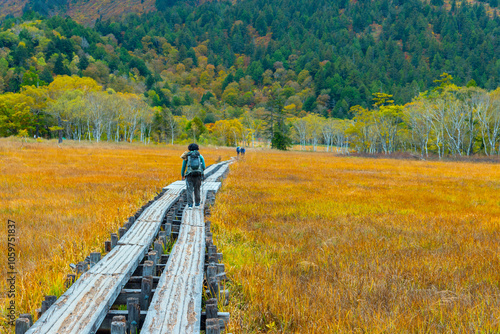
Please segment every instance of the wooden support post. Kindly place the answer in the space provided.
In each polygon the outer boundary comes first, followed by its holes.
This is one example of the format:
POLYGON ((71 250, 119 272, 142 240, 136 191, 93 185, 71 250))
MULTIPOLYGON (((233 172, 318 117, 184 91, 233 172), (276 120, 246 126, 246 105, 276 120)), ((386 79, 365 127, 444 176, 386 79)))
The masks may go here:
POLYGON ((147 310, 149 306, 151 297, 151 293, 153 282, 153 277, 151 276, 147 276, 142 278, 141 285, 141 293, 140 308, 143 310, 147 310))
POLYGON ((219 287, 218 283, 216 279, 212 279, 209 281, 209 285, 210 293, 211 297, 214 298, 218 299, 219 297, 219 287))
POLYGON ((215 254, 217 254, 217 247, 214 245, 212 245, 208 247, 208 251, 209 257, 215 254))
POLYGON ((90 268, 91 268, 99 262, 101 258, 101 253, 99 252, 92 252, 90 255, 90 268))
POLYGON ((129 332, 130 334, 134 334, 138 333, 140 318, 140 310, 139 299, 137 298, 132 298, 132 297, 127 299, 128 321, 130 331, 129 332))
POLYGON ((123 227, 120 227, 119 230, 119 237, 120 239, 124 236, 127 231, 127 229, 123 227))
POLYGON ((205 333, 208 334, 220 334, 220 329, 219 320, 218 318, 212 319, 208 319, 207 317, 206 324, 206 329, 205 333))
POLYGON ((143 265, 143 277, 149 276, 153 276, 154 262, 150 261, 145 261, 143 265))
POLYGON ((18 317, 21 318, 25 318, 29 320, 29 326, 30 328, 33 324, 33 318, 31 314, 22 314, 18 317))
POLYGON ((217 265, 216 263, 217 270, 217 274, 220 274, 225 272, 225 265, 222 263, 218 263, 217 265))
POLYGON ((104 244, 105 252, 110 252, 111 250, 111 242, 110 240, 106 240, 104 244))
POLYGON ((43 302, 42 300, 41 306, 40 313, 42 316, 44 312, 45 313, 48 310, 49 306, 47 301, 45 300, 43 302))
POLYGON ((111 334, 126 334, 126 323, 121 321, 112 321, 111 326, 111 334))
POLYGON ((45 301, 47 301, 47 307, 48 305, 47 310, 51 306, 57 301, 57 297, 53 295, 48 295, 50 296, 45 296, 45 301))
POLYGON ((166 247, 167 243, 167 235, 166 231, 160 231, 159 234, 159 238, 160 242, 162 242, 166 247))
POLYGON ((76 276, 75 274, 68 274, 66 278, 65 284, 66 288, 68 288, 75 282, 76 276))
POLYGON ((208 300, 206 304, 206 319, 218 318, 218 312, 217 303, 217 299, 213 298, 212 298, 208 300))
POLYGON ((158 241, 155 241, 154 244, 154 249, 157 253, 156 260, 156 264, 160 264, 161 254, 163 254, 164 247, 162 242, 158 241))
POLYGON ((77 274, 81 274, 86 272, 88 270, 88 266, 87 262, 82 261, 77 264, 77 274))
POLYGON ((26 318, 19 318, 16 320, 15 327, 15 334, 24 334, 29 330, 30 326, 30 320, 26 318))
POLYGON ((157 263, 158 265, 157 258, 158 260, 157 253, 158 255, 157 251, 153 251, 155 250, 148 252, 148 261, 152 261, 153 263, 153 273, 156 273, 157 271, 157 263))
POLYGON ((223 255, 222 253, 218 253, 216 254, 217 258, 217 262, 219 262, 219 263, 223 261, 223 255))
POLYGON ((169 239, 171 236, 171 234, 172 224, 167 222, 165 225, 165 229, 166 235, 169 239))
POLYGON ((208 259, 209 263, 217 263, 218 261, 217 254, 217 250, 216 246, 209 246, 208 254, 209 258, 208 259))
POLYGON ((117 245, 118 241, 118 235, 115 233, 111 233, 111 248, 113 248, 117 245))
POLYGON ((130 225, 131 227, 135 222, 135 218, 136 217, 132 216, 128 218, 128 222, 130 225))
POLYGON ((206 273, 207 278, 207 282, 212 281, 210 280, 214 279, 217 274, 217 267, 214 265, 209 265, 207 268, 207 275, 206 273))

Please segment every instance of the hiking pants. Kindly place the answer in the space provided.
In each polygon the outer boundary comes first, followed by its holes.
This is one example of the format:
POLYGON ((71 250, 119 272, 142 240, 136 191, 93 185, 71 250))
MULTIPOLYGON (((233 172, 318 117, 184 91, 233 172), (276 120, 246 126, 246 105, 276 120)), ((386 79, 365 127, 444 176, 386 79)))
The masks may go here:
POLYGON ((200 204, 200 190, 202 179, 202 175, 194 175, 188 174, 186 177, 187 199, 187 204, 189 205, 193 205, 193 191, 194 193, 194 199, 196 204, 200 204))

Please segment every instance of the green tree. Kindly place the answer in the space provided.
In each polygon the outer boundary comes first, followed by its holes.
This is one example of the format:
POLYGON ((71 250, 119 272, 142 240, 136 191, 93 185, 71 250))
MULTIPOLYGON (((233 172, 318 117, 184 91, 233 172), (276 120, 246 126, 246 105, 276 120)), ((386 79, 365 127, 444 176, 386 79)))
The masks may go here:
POLYGON ((185 130, 187 133, 192 135, 193 137, 194 142, 196 142, 202 134, 206 132, 207 130, 203 122, 200 118, 196 116, 192 120, 188 122, 185 128, 185 130))
POLYGON ((78 69, 81 71, 86 70, 89 65, 89 61, 86 55, 84 54, 83 54, 79 61, 78 65, 78 69))
POLYGON ((62 54, 59 54, 54 65, 54 74, 59 75, 71 75, 71 73, 67 67, 63 64, 63 59, 64 61, 62 54))

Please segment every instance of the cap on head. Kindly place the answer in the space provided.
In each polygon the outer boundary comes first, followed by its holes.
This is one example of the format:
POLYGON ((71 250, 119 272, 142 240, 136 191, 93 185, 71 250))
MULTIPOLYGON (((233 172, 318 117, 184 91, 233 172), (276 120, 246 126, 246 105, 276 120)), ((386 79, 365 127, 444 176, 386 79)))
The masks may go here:
POLYGON ((195 143, 193 143, 188 146, 188 150, 191 151, 199 150, 199 146, 195 143))

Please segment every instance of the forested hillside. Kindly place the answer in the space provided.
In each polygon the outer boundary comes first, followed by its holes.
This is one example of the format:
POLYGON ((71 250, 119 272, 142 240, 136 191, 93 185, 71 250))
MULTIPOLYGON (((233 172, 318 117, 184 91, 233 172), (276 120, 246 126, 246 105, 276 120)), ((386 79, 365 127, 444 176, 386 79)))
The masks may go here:
MULTIPOLYGON (((442 72, 451 73, 461 85, 473 78, 480 86, 490 89, 496 88, 500 79, 498 57, 500 33, 498 16, 491 17, 484 5, 469 6, 464 3, 453 2, 448 11, 441 1, 433 1, 440 6, 428 5, 419 0, 395 1, 303 1, 240 1, 233 5, 228 2, 212 2, 196 7, 177 0, 175 7, 168 7, 166 3, 176 2, 157 0, 157 6, 165 11, 141 17, 131 17, 121 22, 97 22, 96 29, 104 35, 112 33, 121 45, 130 50, 148 51, 141 42, 145 35, 163 37, 180 51, 178 55, 179 62, 192 57, 187 51, 203 42, 207 49, 208 63, 228 67, 235 65, 239 55, 245 55, 244 68, 237 75, 237 79, 249 74, 257 84, 264 84, 266 70, 275 71, 275 63, 281 63, 286 71, 299 75, 302 70, 308 70, 313 80, 315 97, 328 94, 327 109, 332 109, 334 116, 346 117, 350 107, 358 104, 366 106, 371 103, 372 93, 380 91, 393 94, 398 102, 407 102, 420 91, 427 90, 442 72)), ((158 43, 152 47, 159 54, 163 53, 162 44, 158 43)), ((313 103, 308 103, 305 111, 313 111, 313 103)))
MULTIPOLYGON (((143 96, 150 107, 154 107, 151 129, 153 139, 182 137, 188 123, 197 122, 195 138, 214 129, 218 121, 242 120, 243 116, 257 120, 259 125, 241 126, 251 130, 226 131, 223 142, 230 145, 245 139, 245 133, 255 133, 262 127, 261 138, 275 137, 276 126, 285 137, 291 136, 292 123, 286 119, 301 118, 309 114, 327 118, 352 119, 363 109, 372 108, 374 93, 392 94, 395 105, 407 103, 422 92, 434 89, 441 74, 448 72, 457 86, 478 86, 488 90, 496 89, 500 81, 500 22, 497 0, 475 3, 434 0, 428 3, 417 0, 334 1, 320 0, 281 1, 257 0, 197 2, 193 1, 156 0, 156 12, 127 15, 119 20, 98 19, 93 28, 87 28, 68 18, 39 16, 43 8, 65 8, 70 5, 63 1, 29 0, 22 18, 7 18, 3 20, 0 35, 0 91, 16 93, 22 92, 26 86, 34 85, 39 88, 49 84, 58 75, 73 75, 92 78, 106 91, 143 96), (167 118, 185 117, 177 126, 178 133, 169 133, 167 118)), ((31 124, 28 132, 38 131, 47 136, 56 119, 49 113, 37 112, 36 125, 31 124)), ((120 129, 112 129, 116 140, 127 138, 120 129)), ((8 130, 3 135, 14 134, 19 130, 8 130)))

